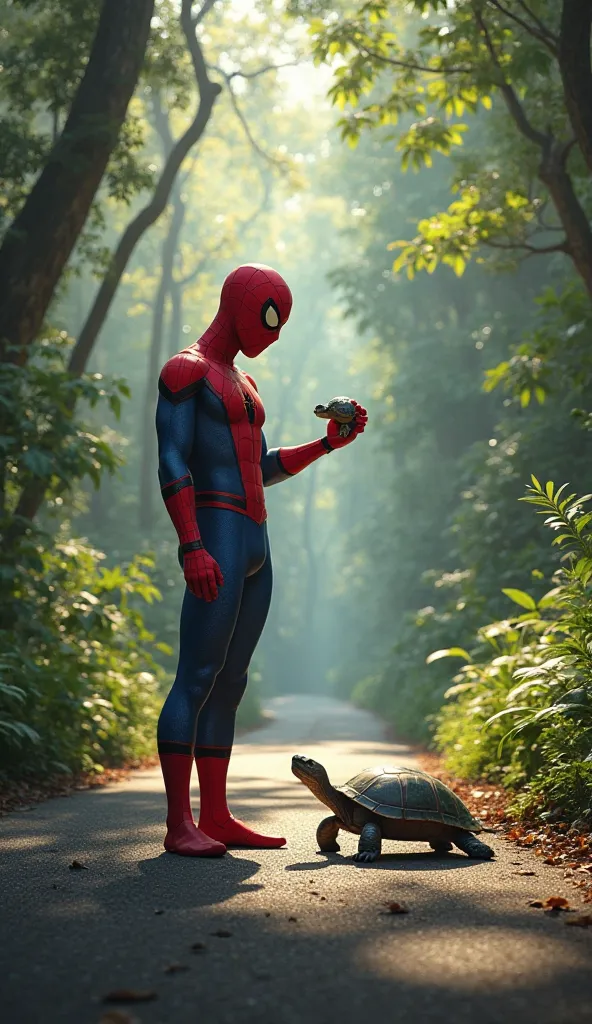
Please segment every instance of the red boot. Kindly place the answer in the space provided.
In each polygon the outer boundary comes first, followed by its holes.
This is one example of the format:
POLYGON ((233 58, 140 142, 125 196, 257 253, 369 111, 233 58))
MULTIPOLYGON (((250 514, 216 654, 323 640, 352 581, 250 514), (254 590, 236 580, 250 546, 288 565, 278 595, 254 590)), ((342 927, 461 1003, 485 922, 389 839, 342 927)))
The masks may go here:
POLYGON ((280 848, 286 844, 285 838, 268 836, 258 833, 233 816, 227 807, 226 796, 226 781, 230 757, 206 757, 200 756, 195 758, 198 770, 200 789, 200 808, 199 827, 210 836, 226 845, 255 848, 280 848))
POLYGON ((164 842, 165 850, 187 856, 202 856, 213 857, 222 856, 226 851, 224 844, 212 839, 198 828, 194 822, 190 804, 190 782, 193 759, 191 755, 159 753, 160 760, 168 802, 167 825, 167 833, 164 842))

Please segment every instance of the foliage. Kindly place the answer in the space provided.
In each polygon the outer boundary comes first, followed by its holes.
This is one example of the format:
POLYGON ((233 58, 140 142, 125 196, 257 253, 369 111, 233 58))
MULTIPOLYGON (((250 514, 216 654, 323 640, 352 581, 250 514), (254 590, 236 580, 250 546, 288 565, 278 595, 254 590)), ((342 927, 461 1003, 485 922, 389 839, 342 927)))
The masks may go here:
MULTIPOLYGON (((410 4, 368 0, 342 17, 326 7, 309 21, 315 59, 334 63, 334 82, 328 95, 344 113, 338 123, 344 139, 357 146, 363 132, 379 130, 383 140, 395 139, 403 168, 432 167, 434 153, 454 158, 453 191, 459 195, 447 209, 421 219, 414 239, 392 242, 392 247, 401 250, 394 264, 395 273, 405 267, 409 276, 424 268, 431 274, 439 263, 449 264, 459 276, 471 258, 485 259, 484 245, 512 266, 519 257, 539 252, 571 252, 572 237, 558 200, 559 192, 544 169, 546 147, 571 136, 559 38, 560 5, 543 0, 532 10, 519 12, 491 1, 445 4, 437 0, 415 0, 410 4), (504 139, 480 152, 477 159, 458 153, 470 122, 479 124, 478 112, 489 115, 494 126, 509 122, 504 139), (558 215, 550 221, 543 216, 549 205, 558 215), (562 222, 569 240, 556 238, 562 222), (469 114, 468 123, 458 121, 469 114)), ((589 187, 580 156, 570 162, 571 185, 583 207, 589 202, 589 187)), ((302 2, 300 10, 319 7, 302 2)), ((561 159, 561 167, 567 162, 568 149, 561 159)))
MULTIPOLYGON (((84 73, 102 4, 96 0, 82 5, 75 0, 0 0, 0 67, 0 235, 20 208, 36 176, 43 166, 53 144, 65 124, 73 96, 84 73)), ((79 256, 100 266, 104 254, 99 239, 106 226, 108 199, 128 205, 135 195, 150 186, 153 176, 145 150, 147 131, 140 98, 144 89, 168 88, 176 107, 183 110, 188 104, 189 66, 183 55, 176 6, 169 0, 157 0, 156 8, 138 97, 130 106, 117 144, 111 156, 100 195, 94 205, 89 222, 79 246, 79 256)))
POLYGON ((149 651, 153 638, 144 626, 138 602, 151 602, 160 596, 147 575, 153 562, 140 556, 124 567, 100 565, 106 557, 83 542, 68 539, 67 524, 52 548, 42 547, 44 538, 38 533, 18 555, 9 591, 3 587, 0 609, 3 627, 0 631, 0 771, 32 775, 67 770, 102 770, 102 766, 129 761, 152 752, 159 701, 158 682, 161 674, 149 651))
MULTIPOLYGON (((556 535, 552 543, 562 551, 561 563, 553 575, 553 587, 538 600, 525 591, 507 587, 506 596, 525 610, 521 615, 480 628, 472 654, 461 652, 467 663, 454 678, 445 696, 450 702, 443 711, 436 738, 451 768, 469 777, 496 778, 503 774, 510 785, 528 784, 518 802, 522 812, 536 805, 546 813, 550 803, 568 813, 577 814, 591 804, 592 765, 586 762, 592 752, 592 529, 592 512, 584 510, 592 495, 568 494, 568 484, 556 489, 551 480, 543 487, 535 477, 524 500, 534 505, 556 535)), ((431 655, 429 660, 459 652, 443 650, 431 655)))
POLYGON ((102 470, 114 471, 120 463, 107 439, 87 429, 72 412, 75 401, 82 400, 90 410, 104 399, 115 416, 119 416, 121 397, 130 395, 127 386, 122 379, 106 380, 99 372, 73 379, 66 368, 71 341, 64 332, 52 331, 35 345, 28 365, 24 368, 14 363, 3 362, 0 366, 0 403, 2 431, 0 438, 0 462, 5 483, 5 516, 12 517, 19 492, 37 478, 45 479, 51 473, 49 495, 53 503, 63 504, 63 495, 87 475, 98 488, 102 470))
POLYGON ((79 483, 87 476, 97 488, 103 471, 114 472, 121 463, 104 428, 100 434, 88 429, 72 411, 75 399, 81 399, 88 412, 104 401, 117 416, 121 397, 130 393, 122 381, 107 382, 99 372, 74 380, 65 369, 70 343, 65 333, 50 332, 35 345, 32 357, 25 367, 5 362, 0 369, 0 407, 1 411, 0 464, 4 483, 0 575, 0 732, 2 739, 0 770, 32 774, 67 769, 92 769, 145 755, 152 748, 160 672, 151 655, 154 638, 144 625, 138 604, 160 597, 147 572, 154 564, 146 557, 135 557, 124 567, 101 565, 106 556, 86 543, 71 538, 70 523, 64 519, 53 538, 22 516, 17 497, 51 469, 50 508, 62 514, 68 503, 76 505, 79 483))

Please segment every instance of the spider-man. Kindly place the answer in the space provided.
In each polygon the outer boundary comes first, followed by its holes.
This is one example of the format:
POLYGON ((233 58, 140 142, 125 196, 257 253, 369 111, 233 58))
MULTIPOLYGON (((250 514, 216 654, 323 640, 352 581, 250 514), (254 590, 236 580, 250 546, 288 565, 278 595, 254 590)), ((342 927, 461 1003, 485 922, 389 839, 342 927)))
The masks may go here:
POLYGON ((159 476, 164 502, 178 534, 186 588, 181 615, 179 660, 175 681, 163 707, 158 724, 158 746, 168 803, 165 850, 191 856, 220 856, 229 844, 260 848, 284 846, 286 839, 259 834, 231 815, 226 802, 226 779, 233 741, 236 711, 246 686, 248 665, 267 616, 272 586, 272 571, 265 520, 264 487, 291 477, 325 455, 352 442, 368 422, 366 410, 356 404, 356 418, 348 438, 340 437, 338 424, 330 420, 326 436, 302 446, 268 450, 262 430, 265 413, 253 379, 233 364, 238 351, 255 358, 277 339, 290 314, 292 299, 288 285, 274 269, 255 264, 238 267, 224 280, 219 311, 204 336, 168 361, 161 373, 156 421, 159 444, 159 476), (194 823, 190 803, 190 778, 195 755, 200 787, 199 827, 194 823))

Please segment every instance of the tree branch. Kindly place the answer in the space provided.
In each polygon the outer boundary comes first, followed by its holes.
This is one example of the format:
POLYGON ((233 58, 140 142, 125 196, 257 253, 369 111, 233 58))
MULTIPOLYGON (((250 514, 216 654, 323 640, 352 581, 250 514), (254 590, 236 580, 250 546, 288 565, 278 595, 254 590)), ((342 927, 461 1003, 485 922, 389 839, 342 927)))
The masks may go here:
MULTIPOLYGON (((545 29, 541 30, 529 25, 526 21, 503 5, 499 0, 487 0, 488 4, 493 7, 516 24, 523 28, 529 34, 543 44, 555 57, 557 54, 557 38, 545 29)), ((529 14, 534 17, 524 3, 522 7, 526 9, 529 14)))
POLYGON ((517 0, 518 4, 535 23, 544 34, 548 36, 549 39, 557 41, 557 37, 548 27, 543 20, 530 9, 524 0, 517 0))
MULTIPOLYGON (((192 18, 191 24, 193 29, 198 26, 213 7, 217 0, 205 0, 199 12, 194 16, 192 18)), ((191 17, 192 3, 189 6, 189 13, 191 17)), ((190 35, 194 35, 190 28, 190 35)))
POLYGON ((240 70, 236 70, 226 75, 228 81, 232 80, 235 77, 240 77, 246 79, 253 79, 272 70, 279 70, 286 67, 298 66, 299 62, 298 60, 294 60, 283 63, 277 65, 271 64, 266 65, 252 72, 244 72, 240 70))
POLYGON ((491 240, 484 240, 484 244, 492 248, 511 251, 515 251, 520 249, 524 250, 530 255, 541 255, 562 252, 569 255, 571 251, 566 237, 560 242, 553 245, 536 247, 526 242, 504 243, 491 240))
POLYGON ((493 44, 490 34, 480 11, 475 10, 475 18, 484 38, 486 47, 499 76, 497 84, 511 116, 521 133, 544 150, 549 144, 550 140, 548 136, 537 129, 531 124, 521 103, 514 89, 506 79, 493 44))
MULTIPOLYGON (((231 76, 225 72, 218 65, 209 65, 210 68, 222 76, 225 80, 233 109, 242 126, 245 135, 249 143, 255 152, 270 165, 276 166, 284 173, 286 169, 286 162, 274 156, 265 150, 256 140, 251 131, 247 120, 241 109, 231 84, 231 76)), ((261 69, 259 73, 273 69, 274 65, 269 65, 265 69, 261 69)), ((252 73, 249 77, 256 77, 252 73)))
MULTIPOLYGON (((222 90, 220 85, 209 79, 203 54, 195 33, 194 20, 191 16, 192 0, 182 0, 181 22, 191 56, 199 92, 199 104, 194 118, 186 131, 176 143, 165 163, 151 200, 128 225, 120 239, 100 288, 71 354, 68 370, 77 376, 83 373, 131 255, 143 234, 161 216, 167 205, 172 187, 181 164, 191 149, 202 136, 211 115, 216 98, 222 90)), ((215 0, 206 0, 200 13, 212 7, 215 0)))
POLYGON ((431 67, 413 62, 409 62, 387 57, 360 44, 356 43, 357 50, 369 57, 392 66, 434 74, 466 74, 474 72, 474 68, 470 66, 462 66, 453 68, 435 67, 431 67))

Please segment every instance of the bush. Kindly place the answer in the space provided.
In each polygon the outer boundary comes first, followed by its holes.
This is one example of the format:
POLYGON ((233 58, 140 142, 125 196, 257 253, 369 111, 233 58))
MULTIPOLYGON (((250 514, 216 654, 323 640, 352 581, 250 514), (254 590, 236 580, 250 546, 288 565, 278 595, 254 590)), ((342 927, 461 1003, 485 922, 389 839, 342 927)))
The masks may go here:
POLYGON ((472 653, 453 648, 432 653, 429 662, 456 653, 468 662, 454 678, 452 687, 445 693, 449 702, 440 714, 436 740, 451 770, 470 778, 504 778, 510 786, 525 785, 515 807, 523 814, 535 809, 546 814, 550 805, 569 816, 577 815, 592 803, 592 529, 592 513, 584 510, 592 495, 565 495, 567 484, 557 490, 551 481, 543 488, 535 477, 524 500, 535 505, 556 537, 552 542, 562 552, 562 564, 553 576, 553 588, 538 601, 528 593, 510 588, 503 593, 525 611, 518 616, 480 628, 472 653))
POLYGON ((40 543, 34 557, 30 548, 25 562, 14 561, 9 606, 0 601, 0 613, 4 627, 0 632, 0 772, 21 775, 83 769, 100 771, 102 766, 124 763, 152 753, 160 703, 159 670, 150 653, 153 637, 144 627, 138 601, 151 601, 160 596, 147 575, 151 560, 138 557, 125 567, 102 567, 103 554, 78 541, 69 540, 44 550, 40 543))

